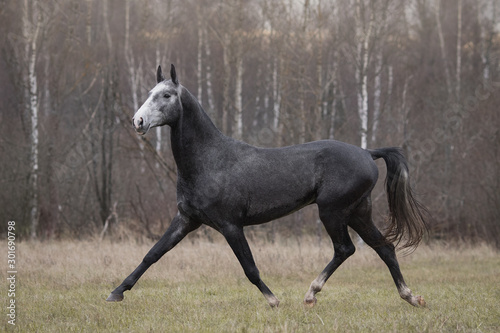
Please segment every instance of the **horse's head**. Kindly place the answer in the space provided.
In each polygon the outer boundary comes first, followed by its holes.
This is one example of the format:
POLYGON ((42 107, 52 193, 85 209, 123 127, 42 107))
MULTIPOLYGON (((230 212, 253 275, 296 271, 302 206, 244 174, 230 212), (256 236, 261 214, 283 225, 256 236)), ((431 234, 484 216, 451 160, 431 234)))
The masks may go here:
POLYGON ((144 134, 152 127, 167 125, 173 125, 179 118, 182 107, 180 99, 180 86, 176 74, 174 65, 171 65, 171 80, 166 80, 162 73, 161 67, 158 65, 157 76, 157 85, 150 91, 147 99, 135 114, 132 120, 133 127, 139 134, 144 134))

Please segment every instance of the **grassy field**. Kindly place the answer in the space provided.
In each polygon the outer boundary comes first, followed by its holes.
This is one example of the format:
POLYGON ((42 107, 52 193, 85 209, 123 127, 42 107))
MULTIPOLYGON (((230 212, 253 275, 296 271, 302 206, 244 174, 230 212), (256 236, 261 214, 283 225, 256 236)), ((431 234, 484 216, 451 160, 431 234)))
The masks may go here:
MULTIPOLYGON (((11 327, 4 314, 1 331, 41 332, 279 332, 500 332, 500 254, 489 247, 454 247, 442 245, 422 246, 410 256, 400 258, 401 267, 410 288, 416 293, 424 296, 428 304, 426 309, 414 308, 399 298, 387 268, 370 248, 361 248, 334 274, 318 297, 317 306, 311 309, 302 306, 303 297, 311 282, 331 258, 332 252, 330 245, 325 239, 320 246, 314 239, 286 240, 271 244, 252 241, 251 246, 263 279, 281 301, 279 308, 273 310, 256 288, 248 282, 229 247, 218 237, 214 243, 192 238, 184 241, 148 270, 135 287, 126 294, 122 303, 105 303, 106 296, 137 266, 152 244, 97 242, 57 242, 51 243, 23 242, 17 244, 17 283, 16 288, 17 326, 11 327)), ((6 251, 7 244, 3 241, 1 247, 6 251)), ((8 295, 6 286, 1 295, 8 295)), ((6 268, 1 271, 5 281, 6 268)))

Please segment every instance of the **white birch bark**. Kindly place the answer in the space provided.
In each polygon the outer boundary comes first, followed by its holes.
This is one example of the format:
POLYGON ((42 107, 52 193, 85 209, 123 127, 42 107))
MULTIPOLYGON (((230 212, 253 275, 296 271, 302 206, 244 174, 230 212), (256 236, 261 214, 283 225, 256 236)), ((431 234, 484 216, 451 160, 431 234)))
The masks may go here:
MULTIPOLYGON (((328 92, 328 84, 325 85, 325 81, 329 80, 323 80, 323 32, 323 10, 321 0, 317 4, 317 8, 315 20, 318 27, 317 32, 315 32, 318 43, 316 53, 316 92, 315 91, 316 99, 316 113, 313 126, 318 128, 322 128, 322 119, 327 112, 327 101, 326 96, 328 92)), ((311 139, 316 140, 320 140, 323 134, 321 130, 316 131, 312 130, 310 134, 311 139)), ((329 68, 327 67, 327 73, 329 68)))
POLYGON ((337 110, 336 106, 338 98, 342 98, 341 93, 341 89, 339 85, 340 82, 338 78, 338 52, 336 49, 334 52, 334 58, 332 67, 333 67, 332 71, 333 97, 334 95, 332 102, 330 123, 328 137, 329 139, 333 140, 335 136, 335 119, 337 110), (337 96, 335 90, 338 90, 340 96, 337 96))
POLYGON ((205 53, 207 61, 205 62, 206 80, 207 101, 208 103, 208 113, 213 119, 215 115, 215 111, 214 96, 212 86, 212 70, 210 64, 211 50, 207 34, 207 29, 205 25, 203 28, 203 34, 204 36, 203 41, 205 49, 205 53))
POLYGON ((28 71, 26 79, 27 95, 28 99, 27 104, 30 116, 31 124, 30 142, 31 146, 30 155, 30 212, 30 235, 33 240, 37 237, 39 218, 38 178, 39 170, 39 140, 38 123, 39 111, 36 63, 38 53, 37 48, 37 43, 41 25, 41 19, 37 1, 32 2, 32 12, 30 16, 29 1, 25 0, 23 10, 23 36, 25 43, 25 54, 28 71))
POLYGON ((39 214, 38 189, 39 158, 38 155, 39 137, 38 128, 38 116, 39 112, 38 107, 38 103, 37 76, 35 70, 36 58, 37 54, 36 47, 36 38, 37 34, 36 33, 32 43, 32 48, 29 63, 29 72, 28 76, 29 80, 31 124, 31 169, 32 175, 31 184, 32 196, 31 219, 31 237, 36 238, 37 234, 39 214))
POLYGON ((50 57, 49 52, 46 51, 44 55, 44 62, 45 60, 44 68, 44 72, 45 80, 44 84, 43 103, 43 108, 45 115, 49 115, 51 111, 51 104, 50 83, 50 57))
POLYGON ((232 73, 231 69, 231 65, 230 56, 231 58, 230 45, 231 43, 229 33, 225 31, 222 44, 223 50, 223 62, 224 66, 223 87, 223 95, 222 118, 222 131, 227 134, 229 134, 228 121, 229 112, 230 104, 229 98, 230 94, 230 82, 232 73))
POLYGON ((203 64, 202 59, 203 61, 203 33, 202 20, 201 5, 198 5, 197 9, 198 19, 198 26, 197 24, 198 32, 197 30, 198 35, 197 54, 197 82, 198 86, 197 93, 197 98, 200 104, 203 105, 203 78, 202 74, 203 64))
POLYGON ((371 140, 372 144, 376 142, 376 138, 379 121, 380 113, 381 86, 381 81, 382 63, 383 59, 382 54, 382 49, 377 54, 375 73, 374 84, 374 89, 373 112, 373 116, 372 135, 371 140))
POLYGON ((281 90, 280 90, 278 73, 279 61, 278 57, 275 57, 274 60, 272 78, 273 100, 273 127, 276 133, 279 133, 280 119, 281 90))
POLYGON ((490 76, 490 71, 488 57, 488 46, 486 28, 485 30, 483 19, 484 16, 483 13, 482 1, 480 1, 477 6, 477 21, 479 22, 481 42, 481 58, 483 66, 483 81, 487 81, 490 76))
POLYGON ((243 72, 243 61, 241 51, 241 45, 239 45, 240 50, 237 51, 238 55, 236 62, 236 71, 235 94, 235 104, 234 121, 234 125, 233 134, 236 139, 243 139, 243 121, 242 98, 242 94, 243 72))
POLYGON ((130 48, 130 0, 126 0, 125 7, 125 35, 124 50, 126 63, 128 68, 131 88, 131 92, 133 103, 133 107, 134 111, 138 110, 139 106, 138 86, 139 86, 140 77, 137 72, 135 64, 135 59, 132 51, 130 48))
POLYGON ((482 47, 481 52, 481 57, 483 65, 483 80, 486 82, 490 80, 491 73, 490 54, 490 48, 492 41, 492 39, 495 34, 494 29, 490 32, 488 32, 484 25, 485 17, 485 12, 492 12, 491 24, 492 28, 496 26, 497 2, 496 0, 493 0, 485 3, 483 8, 482 1, 478 3, 478 20, 480 28, 481 40, 482 47))
POLYGON ((358 112, 360 120, 360 124, 361 148, 366 149, 367 147, 368 121, 368 104, 367 81, 367 72, 369 53, 369 44, 374 22, 374 16, 373 11, 370 15, 370 19, 366 31, 363 31, 363 17, 362 17, 360 0, 357 0, 357 26, 358 60, 359 64, 356 71, 356 77, 358 85, 358 112))

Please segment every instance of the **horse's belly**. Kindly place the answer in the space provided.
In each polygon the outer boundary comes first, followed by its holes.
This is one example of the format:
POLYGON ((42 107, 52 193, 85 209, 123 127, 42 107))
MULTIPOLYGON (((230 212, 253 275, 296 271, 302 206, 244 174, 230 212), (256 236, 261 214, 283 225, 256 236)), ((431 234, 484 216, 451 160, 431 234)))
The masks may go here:
POLYGON ((254 183, 246 188, 242 195, 245 199, 244 206, 244 216, 245 224, 255 224, 264 223, 292 213, 314 202, 316 198, 316 188, 314 180, 311 174, 306 173, 283 176, 284 175, 276 175, 273 177, 261 177, 261 179, 254 180, 254 183))

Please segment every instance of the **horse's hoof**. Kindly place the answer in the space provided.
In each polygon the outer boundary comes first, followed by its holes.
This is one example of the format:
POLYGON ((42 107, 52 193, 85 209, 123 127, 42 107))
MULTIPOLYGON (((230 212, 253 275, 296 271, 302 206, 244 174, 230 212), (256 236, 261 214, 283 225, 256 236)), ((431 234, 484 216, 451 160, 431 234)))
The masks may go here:
POLYGON ((277 302, 271 303, 268 304, 272 307, 270 308, 277 308, 278 307, 280 302, 278 300, 277 302))
POLYGON ((276 308, 278 307, 280 302, 277 298, 273 298, 273 299, 268 300, 268 302, 271 307, 272 308, 276 308))
POLYGON ((106 301, 111 302, 119 302, 123 300, 124 298, 123 294, 115 294, 111 293, 106 300, 106 301))
POLYGON ((313 308, 315 306, 317 301, 316 297, 311 297, 313 298, 305 299, 304 301, 304 305, 310 308, 313 308))
POLYGON ((416 296, 416 298, 418 305, 416 306, 422 307, 426 307, 426 303, 423 297, 421 296, 416 296))

